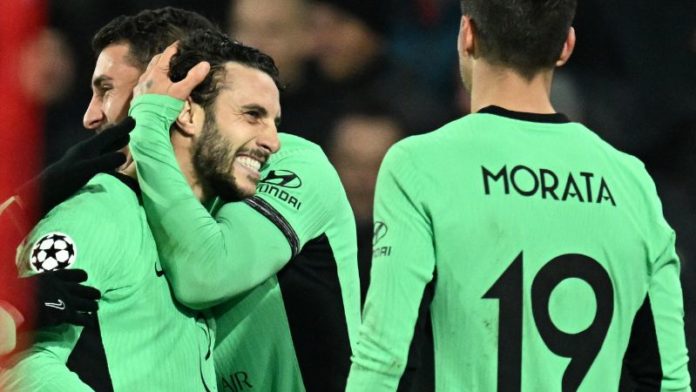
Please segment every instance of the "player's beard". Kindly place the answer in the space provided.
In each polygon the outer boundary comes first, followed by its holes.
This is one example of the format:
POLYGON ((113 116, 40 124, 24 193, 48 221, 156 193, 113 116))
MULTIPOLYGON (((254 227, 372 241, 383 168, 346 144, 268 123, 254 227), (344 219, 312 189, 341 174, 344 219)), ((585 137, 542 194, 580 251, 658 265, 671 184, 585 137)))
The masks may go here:
POLYGON ((228 143, 217 128, 214 114, 212 110, 206 110, 206 118, 200 135, 192 146, 192 160, 195 172, 203 189, 203 193, 205 197, 217 196, 228 202, 241 200, 247 197, 238 186, 235 178, 231 171, 237 151, 230 151, 228 143))

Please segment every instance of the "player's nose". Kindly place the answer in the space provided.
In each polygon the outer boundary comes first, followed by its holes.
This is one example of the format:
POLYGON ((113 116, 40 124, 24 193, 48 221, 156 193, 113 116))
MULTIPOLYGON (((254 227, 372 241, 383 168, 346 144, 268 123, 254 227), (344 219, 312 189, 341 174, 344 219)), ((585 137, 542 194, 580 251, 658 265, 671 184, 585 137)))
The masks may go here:
POLYGON ((257 143, 259 146, 261 148, 268 151, 268 153, 273 153, 277 152, 280 148, 280 143, 278 135, 277 128, 275 124, 270 127, 257 138, 257 143))
POLYGON ((89 130, 96 131, 99 127, 103 125, 106 117, 102 110, 97 98, 93 96, 87 109, 83 117, 83 126, 89 130))

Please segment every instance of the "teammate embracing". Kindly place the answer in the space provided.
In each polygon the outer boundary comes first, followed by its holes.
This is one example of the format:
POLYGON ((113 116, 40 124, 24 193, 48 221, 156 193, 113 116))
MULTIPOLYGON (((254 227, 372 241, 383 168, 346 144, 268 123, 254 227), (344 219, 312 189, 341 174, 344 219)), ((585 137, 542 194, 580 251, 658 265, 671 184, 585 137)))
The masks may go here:
POLYGON ((262 100, 268 84, 252 85, 250 90, 235 76, 250 72, 248 64, 235 62, 213 67, 208 77, 187 96, 173 96, 168 86, 184 77, 189 69, 203 59, 210 61, 219 47, 232 51, 231 45, 223 45, 225 38, 214 32, 198 32, 190 35, 155 59, 142 77, 136 92, 146 94, 134 98, 130 113, 138 122, 131 136, 130 148, 137 166, 145 207, 162 260, 164 272, 170 281, 176 298, 183 304, 194 309, 213 308, 217 329, 214 356, 219 390, 302 391, 340 391, 344 390, 360 315, 360 300, 355 222, 346 195, 336 172, 319 146, 299 137, 287 134, 277 134, 282 147, 267 160, 248 142, 258 129, 275 129, 280 118, 279 108, 262 100), (225 153, 219 150, 194 148, 193 164, 205 168, 218 168, 224 174, 200 183, 200 192, 192 192, 186 177, 187 166, 176 160, 180 154, 169 135, 188 134, 192 124, 203 128, 199 141, 230 140, 229 132, 243 130, 234 147, 225 153), (237 104, 225 104, 226 97, 235 97, 237 104), (224 69, 235 71, 225 76, 224 69))

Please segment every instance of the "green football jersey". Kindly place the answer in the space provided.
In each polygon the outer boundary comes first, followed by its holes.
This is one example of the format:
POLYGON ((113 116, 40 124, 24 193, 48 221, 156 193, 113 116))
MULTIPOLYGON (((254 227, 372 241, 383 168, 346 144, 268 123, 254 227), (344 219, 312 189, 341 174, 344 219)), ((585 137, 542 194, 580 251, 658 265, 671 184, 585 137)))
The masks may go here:
MULTIPOLYGON (((100 174, 95 177, 77 194, 54 209, 37 225, 19 250, 17 262, 21 274, 27 275, 65 268, 78 268, 87 271, 89 277, 86 284, 101 290, 97 326, 85 328, 67 325, 38 330, 34 344, 26 352, 20 353, 14 367, 0 375, 0 390, 60 391, 103 390, 130 391, 140 390, 155 391, 185 390, 190 391, 216 390, 211 352, 214 337, 205 318, 175 302, 159 262, 156 246, 137 193, 137 182, 129 177, 100 174)), ((56 302, 55 307, 66 306, 56 302)))
POLYGON ((375 204, 375 227, 371 279, 347 391, 394 391, 402 373, 424 289, 429 282, 435 285, 430 308, 434 339, 436 391, 617 391, 623 363, 642 385, 666 391, 689 390, 688 359, 684 335, 683 308, 674 233, 665 221, 654 185, 640 161, 616 150, 580 124, 569 122, 562 114, 546 115, 511 112, 494 106, 453 122, 434 132, 409 138, 395 145, 386 156, 379 173, 375 204))
POLYGON ((360 320, 360 298, 355 221, 345 193, 336 172, 319 146, 293 135, 280 134, 281 148, 262 169, 256 196, 241 202, 223 203, 218 201, 205 208, 194 196, 179 168, 171 147, 168 130, 182 106, 181 101, 162 96, 144 95, 135 99, 131 111, 138 124, 131 136, 131 150, 137 165, 147 211, 163 262, 178 299, 188 306, 202 308, 216 305, 217 346, 214 353, 220 390, 300 391, 305 390, 337 391, 344 389, 350 363, 351 348, 360 320))

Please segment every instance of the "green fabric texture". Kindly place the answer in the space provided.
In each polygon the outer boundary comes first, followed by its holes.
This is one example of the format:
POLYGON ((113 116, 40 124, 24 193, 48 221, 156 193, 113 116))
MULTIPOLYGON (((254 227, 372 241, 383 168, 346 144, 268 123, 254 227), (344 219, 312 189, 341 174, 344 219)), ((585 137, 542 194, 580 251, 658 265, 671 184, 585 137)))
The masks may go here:
POLYGON ((651 302, 663 375, 662 391, 689 390, 678 258, 674 247, 675 235, 664 219, 654 184, 639 160, 618 151, 580 124, 524 121, 500 115, 478 113, 463 117, 432 133, 408 138, 390 149, 379 172, 375 204, 375 239, 371 280, 347 391, 395 391, 405 365, 424 288, 436 275, 434 296, 430 307, 434 338, 436 391, 488 391, 501 390, 546 391, 576 390, 583 391, 617 390, 624 353, 628 344, 634 317, 648 296, 651 302))
MULTIPOLYGON (((205 390, 203 377, 209 389, 215 389, 213 360, 208 353, 214 338, 204 319, 197 319, 195 312, 186 309, 173 300, 167 279, 156 271, 161 271, 156 246, 137 196, 127 185, 111 175, 101 174, 95 177, 77 194, 51 211, 36 227, 18 252, 18 265, 22 274, 33 274, 30 264, 35 245, 50 233, 59 233, 70 238, 74 245, 75 257, 69 268, 85 269, 90 277, 86 283, 102 291, 98 314, 103 345, 114 390, 205 390)), ((9 390, 54 391, 78 391, 90 389, 65 365, 80 336, 83 327, 65 325, 38 331, 35 344, 26 352, 21 354, 23 358, 14 368, 0 377, 1 384, 9 390)))

